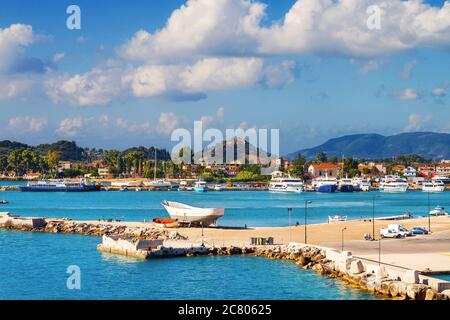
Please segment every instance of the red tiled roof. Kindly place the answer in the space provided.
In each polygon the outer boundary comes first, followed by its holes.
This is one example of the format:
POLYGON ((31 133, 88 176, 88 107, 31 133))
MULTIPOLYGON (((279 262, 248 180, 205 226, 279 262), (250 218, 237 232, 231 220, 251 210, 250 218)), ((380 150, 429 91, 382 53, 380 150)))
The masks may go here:
POLYGON ((331 163, 322 163, 318 164, 313 164, 312 166, 316 169, 337 169, 338 167, 338 165, 331 163))

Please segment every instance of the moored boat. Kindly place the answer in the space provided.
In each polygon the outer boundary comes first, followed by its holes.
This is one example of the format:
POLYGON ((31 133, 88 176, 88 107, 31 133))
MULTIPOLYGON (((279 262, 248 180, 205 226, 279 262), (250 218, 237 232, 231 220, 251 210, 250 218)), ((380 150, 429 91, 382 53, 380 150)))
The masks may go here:
POLYGON ((434 180, 430 181, 427 181, 422 183, 422 191, 427 192, 442 192, 445 190, 445 186, 443 182, 439 180, 434 180))
POLYGON ((329 193, 334 192, 337 190, 337 179, 335 178, 329 178, 326 176, 324 177, 320 177, 313 179, 313 185, 315 190, 319 192, 325 193, 329 193))
POLYGON ((207 191, 206 182, 203 180, 199 180, 195 182, 194 187, 194 191, 199 192, 205 192, 207 191))
POLYGON ((162 218, 156 218, 152 219, 154 225, 158 227, 169 228, 175 228, 179 226, 178 222, 176 219, 162 218))
POLYGON ((343 178, 339 180, 338 185, 338 190, 341 192, 352 192, 354 191, 353 182, 352 184, 352 179, 347 178, 343 178))
POLYGON ((300 178, 291 177, 289 173, 288 175, 281 173, 283 172, 276 171, 272 176, 268 189, 272 192, 295 193, 301 193, 305 191, 304 184, 300 178))
POLYGON ((436 207, 432 210, 429 212, 429 215, 433 216, 437 216, 448 215, 448 213, 446 212, 444 207, 438 206, 436 207))
POLYGON ((100 189, 100 185, 95 183, 88 183, 83 180, 78 181, 80 182, 72 181, 55 181, 41 180, 39 181, 32 181, 28 182, 26 186, 21 186, 19 187, 21 191, 30 192, 76 192, 99 191, 100 189))
POLYGON ((347 221, 347 216, 341 215, 336 215, 334 216, 328 216, 328 223, 343 222, 347 221))
POLYGON ((215 225, 218 219, 224 215, 224 208, 204 208, 196 207, 181 203, 177 202, 164 200, 162 204, 167 211, 170 217, 176 220, 180 223, 195 224, 199 225, 200 223, 204 226, 215 225))
POLYGON ((379 189, 379 191, 384 192, 405 192, 408 190, 409 186, 406 180, 393 176, 395 177, 386 177, 381 183, 379 189))

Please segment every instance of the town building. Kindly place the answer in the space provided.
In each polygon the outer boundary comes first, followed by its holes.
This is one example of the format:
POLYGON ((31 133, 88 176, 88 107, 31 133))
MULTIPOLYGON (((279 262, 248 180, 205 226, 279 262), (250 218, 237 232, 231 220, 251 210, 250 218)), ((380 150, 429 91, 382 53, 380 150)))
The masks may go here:
POLYGON ((450 164, 445 163, 441 163, 436 166, 436 175, 443 176, 450 176, 450 164))
POLYGON ((337 177, 339 176, 339 167, 337 164, 329 163, 321 163, 319 164, 313 164, 308 167, 308 173, 310 174, 311 178, 315 178, 320 176, 337 177))
POLYGON ((404 177, 409 178, 413 178, 417 176, 417 170, 415 168, 411 167, 406 167, 408 168, 403 169, 403 173, 404 177))
POLYGON ((70 161, 59 161, 57 167, 57 169, 59 173, 64 172, 64 170, 67 170, 72 169, 73 165, 74 164, 70 161))

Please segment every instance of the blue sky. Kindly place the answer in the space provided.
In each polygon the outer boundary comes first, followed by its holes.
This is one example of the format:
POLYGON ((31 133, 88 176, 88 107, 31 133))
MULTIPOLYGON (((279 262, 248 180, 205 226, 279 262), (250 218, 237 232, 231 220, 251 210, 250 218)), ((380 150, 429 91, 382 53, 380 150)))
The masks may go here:
POLYGON ((243 0, 139 1, 7 1, 3 0, 0 18, 0 105, 2 112, 0 138, 35 144, 63 139, 74 140, 84 146, 122 149, 134 145, 170 146, 170 132, 179 127, 192 128, 194 120, 202 120, 205 127, 224 128, 280 128, 281 151, 285 153, 316 145, 336 136, 357 133, 394 133, 425 130, 444 132, 450 131, 450 3, 392 0, 387 8, 378 0, 323 0, 247 1, 243 0), (382 10, 380 30, 368 30, 365 25, 366 9, 370 4, 380 4, 382 10), (81 30, 68 30, 66 9, 71 3, 81 7, 81 30))

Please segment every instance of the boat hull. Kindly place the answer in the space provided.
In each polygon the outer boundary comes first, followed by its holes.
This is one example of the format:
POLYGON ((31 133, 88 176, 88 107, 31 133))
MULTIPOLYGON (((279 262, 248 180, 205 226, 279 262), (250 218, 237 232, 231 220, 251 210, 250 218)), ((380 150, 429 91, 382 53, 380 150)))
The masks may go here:
POLYGON ((193 207, 185 205, 177 206, 172 205, 171 202, 163 202, 162 204, 172 219, 176 220, 180 223, 199 224, 203 224, 203 226, 215 225, 218 219, 224 215, 224 208, 201 208, 193 207))
POLYGON ((340 185, 339 191, 342 192, 353 192, 354 190, 354 189, 353 185, 342 185, 341 187, 340 185))
POLYGON ((424 192, 444 192, 445 190, 445 186, 440 186, 438 187, 423 187, 422 190, 424 192))
POLYGON ((90 186, 86 186, 68 187, 43 186, 22 186, 21 185, 20 190, 24 192, 83 192, 96 191, 100 191, 100 186, 94 185, 90 186))
POLYGON ((316 189, 317 192, 326 193, 331 193, 336 191, 337 190, 337 186, 335 185, 320 185, 322 186, 318 186, 316 189))

